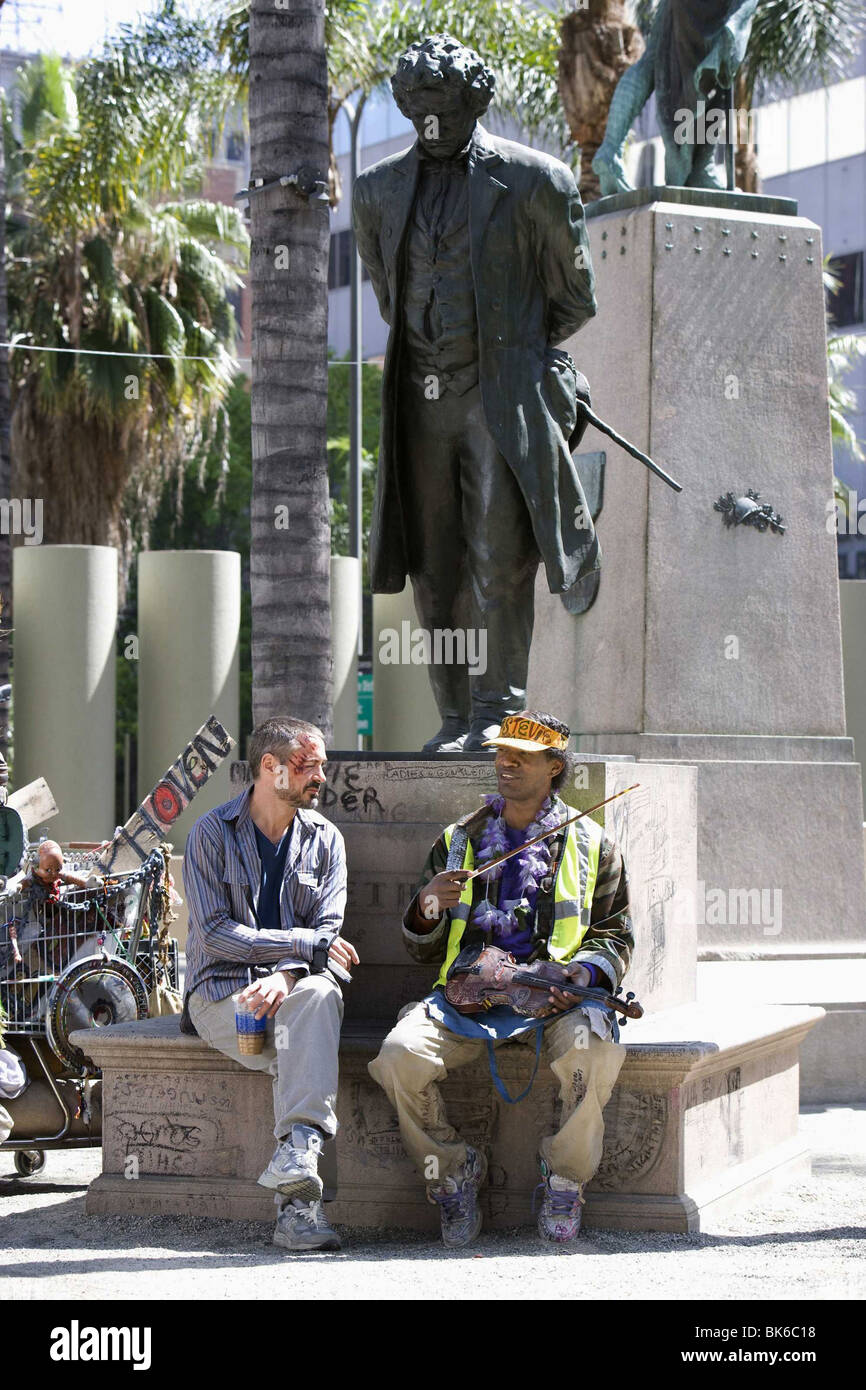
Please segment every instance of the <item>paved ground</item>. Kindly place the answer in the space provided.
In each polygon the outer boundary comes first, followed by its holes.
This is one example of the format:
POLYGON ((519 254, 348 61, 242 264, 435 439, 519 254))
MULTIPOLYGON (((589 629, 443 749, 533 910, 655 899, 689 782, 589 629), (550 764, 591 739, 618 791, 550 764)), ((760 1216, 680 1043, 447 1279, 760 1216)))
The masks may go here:
POLYGON ((866 1107, 809 1107, 800 1117, 815 1154, 811 1179, 695 1236, 591 1232, 572 1253, 541 1248, 532 1230, 485 1235, 466 1253, 450 1253, 412 1232, 347 1233, 341 1254, 293 1256, 271 1246, 269 1226, 194 1218, 84 1216, 84 1186, 99 1171, 99 1151, 51 1152, 39 1180, 17 1180, 9 1153, 0 1154, 0 1269, 13 1299, 144 1299, 257 1297, 451 1299, 470 1297, 609 1297, 646 1299, 857 1299, 866 1296, 866 1220, 866 1107))

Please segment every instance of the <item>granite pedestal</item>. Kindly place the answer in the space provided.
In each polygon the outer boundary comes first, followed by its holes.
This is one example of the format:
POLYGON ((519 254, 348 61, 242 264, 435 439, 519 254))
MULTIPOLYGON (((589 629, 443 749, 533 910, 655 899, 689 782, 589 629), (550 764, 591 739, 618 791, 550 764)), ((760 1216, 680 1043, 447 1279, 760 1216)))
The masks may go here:
MULTIPOLYGON (((821 235, 815 223, 777 210, 755 212, 755 202, 714 207, 657 193, 628 207, 589 209, 588 222, 602 312, 567 345, 592 382, 594 408, 684 485, 678 495, 591 428, 580 445, 583 454, 605 449, 604 505, 597 523, 603 554, 602 581, 593 607, 575 619, 539 579, 528 701, 554 710, 570 724, 581 752, 632 754, 638 761, 683 762, 698 768, 697 933, 701 960, 809 961, 836 954, 843 988, 851 962, 866 955, 866 895, 860 766, 846 732, 835 531, 826 525, 833 494, 827 395, 821 235), (751 488, 782 517, 785 533, 727 524, 713 504, 729 492, 741 497, 751 488)), ((866 1024, 854 994, 843 1011, 854 1031, 835 1055, 835 1086, 864 1090, 854 1043, 866 1024)))

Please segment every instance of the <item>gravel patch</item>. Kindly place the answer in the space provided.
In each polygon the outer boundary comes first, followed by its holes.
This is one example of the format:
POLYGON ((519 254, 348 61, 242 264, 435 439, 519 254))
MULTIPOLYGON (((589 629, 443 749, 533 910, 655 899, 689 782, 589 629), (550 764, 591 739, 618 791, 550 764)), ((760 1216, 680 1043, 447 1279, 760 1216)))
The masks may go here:
POLYGON ((862 1299, 866 1294, 863 1204, 866 1174, 866 1107, 808 1107, 801 1114, 801 1127, 813 1150, 812 1177, 713 1223, 697 1236, 589 1230, 572 1250, 542 1248, 532 1228, 483 1234, 466 1252, 448 1252, 421 1233, 390 1229, 343 1232, 344 1248, 340 1253, 293 1255, 271 1245, 269 1225, 164 1216, 86 1217, 84 1189, 100 1170, 99 1150, 49 1151, 45 1167, 35 1180, 17 1179, 9 1152, 0 1154, 0 1269, 12 1299, 155 1299, 298 1298, 430 1300, 476 1297, 657 1299, 862 1299))

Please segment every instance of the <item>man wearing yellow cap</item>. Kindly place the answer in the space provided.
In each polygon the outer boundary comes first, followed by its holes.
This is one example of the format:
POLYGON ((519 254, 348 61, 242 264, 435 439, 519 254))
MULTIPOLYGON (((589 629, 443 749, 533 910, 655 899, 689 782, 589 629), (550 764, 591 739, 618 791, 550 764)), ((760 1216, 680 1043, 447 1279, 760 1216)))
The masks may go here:
MULTIPOLYGON (((525 711, 505 717, 494 745, 498 794, 486 797, 484 806, 447 827, 430 851, 421 884, 403 918, 404 942, 415 961, 442 964, 432 994, 402 1012, 369 1070, 396 1108, 404 1147, 428 1183, 428 1199, 439 1206, 444 1244, 466 1246, 482 1228, 477 1193, 486 1176, 487 1157, 466 1144, 447 1120, 438 1086, 450 1071, 483 1056, 489 1038, 499 1043, 537 1028, 559 1086, 563 1107, 559 1132, 541 1139, 539 1150, 543 1194, 537 1229, 544 1240, 565 1243, 579 1234, 584 1188, 601 1162, 603 1131, 602 1113, 625 1057, 613 1013, 594 1002, 575 1005, 574 998, 553 986, 547 1016, 540 1025, 501 1007, 476 1020, 459 1014, 443 996, 447 973, 462 948, 476 943, 500 946, 520 961, 547 960, 561 964, 564 980, 613 992, 627 971, 634 945, 625 868, 618 847, 591 818, 579 820, 559 832, 555 828, 572 813, 557 793, 572 772, 568 727, 547 714, 525 711), (524 844, 526 850, 469 881, 470 872, 524 844), (554 832, 533 846, 527 843, 548 830, 554 832)), ((494 1067, 491 1045, 491 1070, 500 1093, 508 1100, 494 1067)))

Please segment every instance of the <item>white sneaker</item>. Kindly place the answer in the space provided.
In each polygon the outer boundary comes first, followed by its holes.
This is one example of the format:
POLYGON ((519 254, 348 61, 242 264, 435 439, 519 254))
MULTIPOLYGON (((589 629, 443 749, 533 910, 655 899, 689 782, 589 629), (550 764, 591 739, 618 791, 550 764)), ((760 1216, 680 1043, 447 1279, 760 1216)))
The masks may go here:
POLYGON ((306 1203, 294 1198, 283 1207, 278 1216, 272 1243, 293 1251, 320 1250, 341 1250, 340 1237, 325 1218, 321 1201, 306 1203))
POLYGON ((317 1170, 318 1158, 322 1151, 323 1143, 321 1134, 314 1127, 297 1124, 292 1127, 290 1139, 279 1143, 267 1168, 257 1180, 260 1185, 279 1192, 284 1196, 315 1203, 322 1198, 323 1184, 317 1170))

